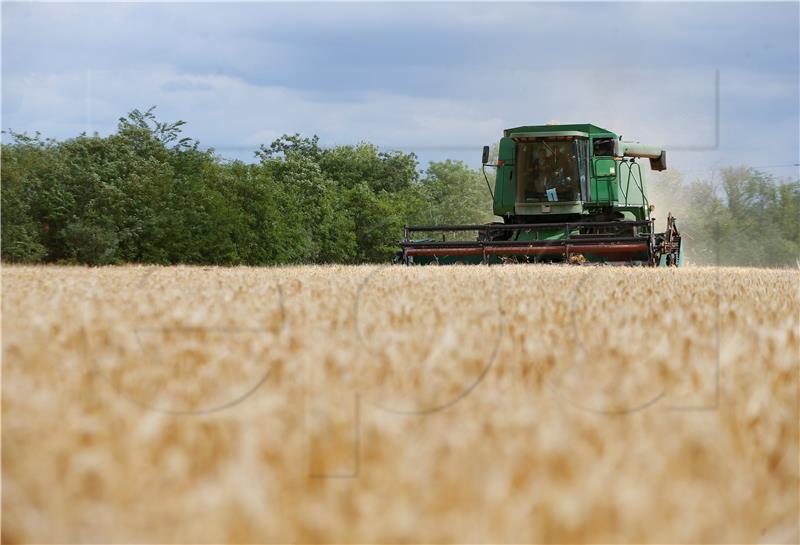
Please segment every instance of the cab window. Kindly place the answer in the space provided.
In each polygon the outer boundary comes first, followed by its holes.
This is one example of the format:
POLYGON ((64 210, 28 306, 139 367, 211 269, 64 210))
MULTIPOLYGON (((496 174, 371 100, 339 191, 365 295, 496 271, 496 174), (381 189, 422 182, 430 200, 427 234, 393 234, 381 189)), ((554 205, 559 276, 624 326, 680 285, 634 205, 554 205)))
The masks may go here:
POLYGON ((578 201, 584 179, 584 170, 583 147, 577 139, 560 138, 556 139, 541 139, 519 142, 517 146, 517 202, 578 201))
POLYGON ((612 138, 601 138, 593 140, 593 156, 597 157, 600 156, 614 156, 614 142, 612 138))

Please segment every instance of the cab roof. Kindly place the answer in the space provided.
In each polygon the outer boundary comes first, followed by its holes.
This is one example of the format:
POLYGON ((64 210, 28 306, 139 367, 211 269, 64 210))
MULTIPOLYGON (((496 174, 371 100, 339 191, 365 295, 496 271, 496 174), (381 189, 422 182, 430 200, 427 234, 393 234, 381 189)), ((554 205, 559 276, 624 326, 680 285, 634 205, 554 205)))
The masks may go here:
POLYGON ((608 137, 617 138, 616 134, 610 131, 591 124, 555 124, 551 125, 540 125, 522 126, 506 129, 504 131, 504 136, 509 137, 519 133, 551 133, 563 131, 565 132, 576 131, 586 133, 592 138, 599 137, 608 137))

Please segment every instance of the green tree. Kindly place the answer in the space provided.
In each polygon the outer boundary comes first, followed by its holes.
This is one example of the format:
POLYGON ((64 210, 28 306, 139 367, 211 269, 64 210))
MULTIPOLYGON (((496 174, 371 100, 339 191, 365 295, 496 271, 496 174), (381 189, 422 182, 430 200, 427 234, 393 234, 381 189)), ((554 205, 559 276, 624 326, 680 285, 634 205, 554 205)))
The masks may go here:
MULTIPOLYGON (((10 142, 0 148, 2 256, 3 261, 103 264, 135 262, 139 263, 256 264, 388 262, 397 250, 403 224, 479 224, 492 220, 492 203, 483 176, 460 161, 432 162, 420 177, 416 155, 397 151, 386 152, 369 143, 322 148, 317 136, 285 135, 257 150, 258 164, 225 160, 182 133, 186 123, 160 121, 152 109, 131 111, 108 137, 83 134, 61 141, 7 131, 10 142)), ((720 179, 687 181, 674 172, 654 177, 649 189, 662 218, 671 210, 686 238, 688 256, 696 263, 793 266, 800 255, 800 181, 789 182, 746 167, 722 169, 720 179)))
POLYGON ((420 191, 425 203, 419 210, 415 211, 413 220, 419 223, 442 224, 483 223, 492 220, 492 199, 481 174, 460 161, 447 161, 430 164, 421 183, 420 191))

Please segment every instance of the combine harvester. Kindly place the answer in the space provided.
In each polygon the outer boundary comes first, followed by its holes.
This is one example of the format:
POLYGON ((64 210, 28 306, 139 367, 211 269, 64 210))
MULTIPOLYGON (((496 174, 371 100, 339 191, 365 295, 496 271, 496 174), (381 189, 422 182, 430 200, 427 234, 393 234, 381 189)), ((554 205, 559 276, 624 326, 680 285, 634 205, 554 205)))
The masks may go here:
POLYGON ((666 232, 655 233, 654 207, 648 201, 644 172, 636 158, 649 158, 651 170, 666 170, 666 155, 664 149, 623 141, 614 133, 590 124, 522 126, 505 130, 499 145, 497 164, 488 165, 489 146, 483 148, 482 170, 487 181, 485 166, 496 167, 495 190, 492 195, 494 214, 503 218, 503 222, 475 225, 406 226, 398 260, 406 265, 419 264, 571 263, 659 266, 682 266, 682 241, 671 213, 667 217, 666 232), (426 238, 411 238, 415 234, 426 238))

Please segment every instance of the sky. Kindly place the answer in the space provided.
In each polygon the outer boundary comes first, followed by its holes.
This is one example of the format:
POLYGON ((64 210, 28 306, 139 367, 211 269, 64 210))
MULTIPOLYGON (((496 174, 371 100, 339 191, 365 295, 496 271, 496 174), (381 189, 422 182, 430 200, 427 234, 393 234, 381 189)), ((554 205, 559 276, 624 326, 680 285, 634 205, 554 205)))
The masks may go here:
POLYGON ((459 159, 477 167, 483 146, 497 141, 505 127, 552 122, 593 123, 621 134, 624 139, 667 147, 670 167, 692 177, 706 176, 723 166, 747 164, 781 177, 800 177, 799 3, 506 3, 260 2, 238 3, 2 3, 2 127, 63 139, 85 132, 109 134, 129 109, 155 106, 160 120, 187 120, 186 134, 225 157, 252 160, 254 150, 285 133, 318 134, 324 146, 370 141, 382 148, 417 152, 423 169, 430 160, 459 159))

